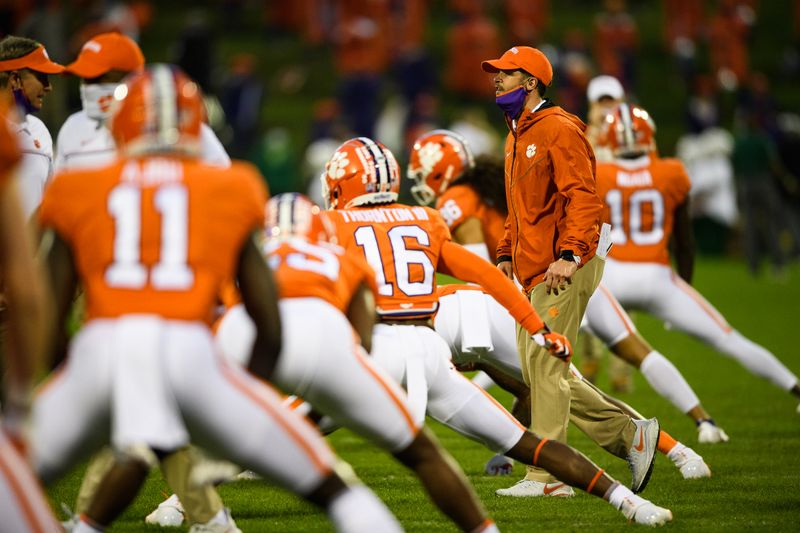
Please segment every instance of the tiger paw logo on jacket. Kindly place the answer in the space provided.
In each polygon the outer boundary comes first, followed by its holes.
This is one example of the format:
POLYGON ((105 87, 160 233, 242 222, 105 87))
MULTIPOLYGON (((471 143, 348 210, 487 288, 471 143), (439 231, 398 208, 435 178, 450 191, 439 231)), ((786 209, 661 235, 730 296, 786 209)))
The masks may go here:
POLYGON ((527 158, 532 158, 536 153, 536 148, 537 148, 535 144, 531 144, 527 146, 526 153, 527 158))

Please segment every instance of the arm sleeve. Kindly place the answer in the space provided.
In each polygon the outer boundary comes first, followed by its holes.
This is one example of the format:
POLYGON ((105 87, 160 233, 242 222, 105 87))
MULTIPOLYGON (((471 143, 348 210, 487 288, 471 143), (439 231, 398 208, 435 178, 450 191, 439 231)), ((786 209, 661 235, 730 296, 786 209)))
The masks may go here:
POLYGON ((566 215, 565 230, 560 239, 560 249, 572 250, 577 255, 583 255, 589 252, 597 231, 597 226, 602 214, 603 205, 597 194, 594 168, 589 145, 577 130, 562 126, 553 140, 550 151, 553 165, 554 181, 560 195, 565 196, 567 203, 565 211, 566 215))
POLYGON ((517 289, 515 285, 498 270, 486 262, 479 259, 473 254, 462 247, 451 242, 445 242, 441 249, 438 271, 458 278, 464 281, 476 283, 481 286, 502 305, 531 335, 544 327, 544 323, 530 303, 517 289))

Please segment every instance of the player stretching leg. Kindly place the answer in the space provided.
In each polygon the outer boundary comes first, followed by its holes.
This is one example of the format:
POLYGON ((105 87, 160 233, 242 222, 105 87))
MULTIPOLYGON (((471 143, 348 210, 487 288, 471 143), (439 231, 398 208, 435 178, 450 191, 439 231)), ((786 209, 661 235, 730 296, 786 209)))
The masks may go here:
MULTIPOLYGON (((426 413, 458 432, 522 462, 543 467, 562 480, 547 491, 554 495, 572 495, 570 484, 606 498, 628 517, 647 525, 661 524, 671 519, 671 513, 644 500, 632 500, 630 489, 617 484, 583 456, 564 444, 537 437, 522 426, 492 398, 457 372, 450 362, 447 346, 431 327, 431 318, 438 305, 435 276, 437 271, 482 284, 504 305, 534 339, 546 346, 551 354, 564 359, 570 356, 570 344, 561 336, 549 331, 529 303, 502 273, 451 241, 448 229, 438 212, 426 207, 411 207, 396 203, 399 186, 399 171, 393 155, 382 145, 364 137, 348 141, 339 147, 326 166, 323 189, 329 205, 335 209, 330 215, 336 224, 339 242, 347 249, 362 254, 376 273, 378 284, 377 306, 380 323, 374 328, 372 357, 393 378, 405 386, 414 420, 422 420, 426 413)), ((621 413, 618 425, 609 425, 609 439, 623 449, 637 433, 642 443, 634 489, 639 490, 646 484, 658 438, 657 421, 640 427, 621 413)))
POLYGON ((121 459, 102 482, 97 497, 74 531, 98 531, 109 525, 139 489, 154 458, 187 445, 193 435, 203 446, 261 474, 325 509, 337 530, 357 532, 401 530, 393 516, 367 488, 348 486, 334 470, 335 456, 316 431, 299 416, 281 407, 279 395, 243 370, 228 365, 218 357, 207 323, 223 281, 237 278, 246 308, 258 328, 250 369, 267 378, 275 366, 281 342, 276 293, 271 274, 253 240, 262 229, 266 196, 262 178, 250 165, 236 164, 225 170, 197 161, 203 106, 200 89, 175 67, 155 64, 118 87, 111 129, 122 157, 108 168, 62 173, 46 191, 39 215, 45 237, 61 335, 76 283, 85 287, 88 322, 71 341, 66 362, 43 388, 33 405, 32 456, 37 470, 46 481, 53 481, 83 455, 110 440, 121 459))
POLYGON ((682 331, 695 337, 737 361, 752 373, 800 398, 799 379, 770 352, 741 335, 690 285, 693 272, 694 249, 689 216, 689 179, 681 162, 674 159, 661 158, 655 155, 655 127, 645 109, 621 103, 608 117, 600 142, 611 150, 615 158, 613 162, 599 163, 597 169, 598 192, 605 201, 606 217, 612 221, 614 245, 603 276, 603 283, 624 307, 643 310, 682 331), (669 239, 674 239, 677 273, 670 267, 669 239))

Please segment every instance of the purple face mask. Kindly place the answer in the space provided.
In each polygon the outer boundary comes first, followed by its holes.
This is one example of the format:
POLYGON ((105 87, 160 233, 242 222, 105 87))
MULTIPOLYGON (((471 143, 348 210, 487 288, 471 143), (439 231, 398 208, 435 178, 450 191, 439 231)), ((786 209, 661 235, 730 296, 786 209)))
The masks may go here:
POLYGON ((516 88, 496 96, 496 103, 511 120, 516 119, 522 110, 528 93, 522 85, 516 88))
POLYGON ((30 102, 21 89, 13 89, 13 95, 18 109, 23 118, 27 114, 32 114, 38 111, 30 102))

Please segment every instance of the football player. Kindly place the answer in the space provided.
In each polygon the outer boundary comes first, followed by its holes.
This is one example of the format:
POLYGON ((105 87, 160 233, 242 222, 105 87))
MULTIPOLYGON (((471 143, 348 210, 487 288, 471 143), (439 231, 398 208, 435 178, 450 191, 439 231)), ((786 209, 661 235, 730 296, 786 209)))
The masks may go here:
MULTIPOLYGON (((407 389, 413 418, 421 421, 426 413, 451 428, 521 462, 545 468, 562 481, 547 488, 551 495, 569 496, 573 494, 570 484, 606 499, 630 519, 649 525, 663 524, 671 519, 671 513, 641 498, 606 475, 583 456, 565 444, 538 437, 524 428, 491 397, 460 374, 450 363, 448 347, 432 328, 431 319, 438 306, 435 272, 440 272, 481 284, 502 304, 537 342, 545 346, 552 355, 568 361, 571 348, 563 336, 549 331, 534 309, 501 272, 450 240, 450 233, 438 212, 428 207, 411 207, 397 203, 400 176, 396 159, 386 147, 368 138, 360 137, 344 142, 331 157, 322 176, 324 194, 337 228, 338 242, 349 251, 362 254, 375 272, 378 288, 377 309, 379 321, 374 330, 372 356, 377 364, 407 389)), ((643 488, 651 468, 657 439, 646 438, 644 429, 634 425, 641 442, 639 477, 633 482, 636 490, 643 488)))
MULTIPOLYGON (((490 159, 473 160, 469 147, 462 137, 449 130, 435 130, 421 136, 413 145, 407 174, 414 182, 411 191, 417 201, 423 205, 436 201, 436 205, 452 232, 455 241, 463 244, 489 261, 494 262, 495 248, 504 231, 506 204, 502 166, 490 159)), ((601 339, 614 354, 639 369, 653 388, 682 412, 692 418, 698 426, 698 438, 700 442, 719 442, 728 440, 727 434, 716 426, 694 392, 675 366, 659 352, 653 349, 637 331, 631 319, 601 283, 589 300, 582 326, 601 339)), ((446 314, 441 314, 436 318, 440 324, 450 320, 446 314)), ((472 315, 467 312, 459 314, 464 320, 472 315)), ((571 385, 585 386, 572 380, 571 385)), ((450 329, 463 326, 451 325, 450 329)))
POLYGON ((600 142, 612 151, 614 162, 597 164, 598 191, 605 204, 605 217, 612 222, 614 247, 606 266, 602 282, 624 307, 641 310, 653 315, 678 330, 689 334, 737 361, 752 373, 768 380, 780 388, 800 398, 800 388, 797 377, 770 352, 746 338, 728 324, 722 315, 691 286, 694 253, 689 214, 689 197, 690 181, 682 164, 678 160, 656 157, 653 122, 646 110, 623 102, 606 119, 606 125, 600 142), (670 266, 669 241, 674 240, 676 271, 670 266))
POLYGON ((121 157, 108 168, 62 173, 46 191, 39 217, 48 243, 47 256, 61 329, 77 282, 86 290, 87 323, 71 341, 67 360, 38 395, 33 408, 33 461, 44 480, 53 481, 82 455, 110 440, 119 460, 101 484, 98 494, 74 531, 98 531, 109 524, 135 495, 154 459, 186 446, 192 437, 209 450, 228 457, 325 508, 338 531, 401 530, 393 516, 367 488, 349 486, 334 470, 335 456, 313 428, 301 418, 281 407, 278 394, 242 369, 229 366, 218 358, 208 324, 222 282, 237 278, 245 305, 258 330, 249 369, 267 379, 276 363, 281 341, 276 295, 271 273, 253 239, 263 226, 266 193, 262 179, 251 166, 239 163, 225 170, 198 162, 203 106, 199 87, 172 65, 154 65, 115 89, 110 129, 121 157))
POLYGON ((33 531, 56 532, 61 530, 50 509, 46 499, 22 454, 26 445, 24 429, 28 417, 34 380, 44 365, 43 357, 48 347, 47 325, 50 321, 45 278, 34 258, 34 239, 27 230, 25 217, 19 196, 18 187, 13 175, 21 156, 16 136, 10 125, 14 123, 9 100, 0 95, 0 276, 3 281, 2 319, 7 326, 6 345, 1 349, 4 360, 2 414, 0 421, 0 532, 33 531))
MULTIPOLYGON (((113 92, 126 75, 143 70, 145 61, 143 54, 137 43, 126 35, 116 32, 97 34, 83 45, 76 60, 65 67, 65 72, 81 78, 80 90, 82 109, 69 116, 62 126, 57 137, 55 160, 55 172, 106 166, 113 162, 117 154, 112 135, 106 124, 113 99, 113 92)), ((171 455, 161 467, 168 485, 178 494, 164 502, 145 518, 146 523, 173 526, 181 525, 185 515, 191 523, 206 524, 213 520, 234 523, 226 514, 223 504, 215 488, 209 484, 198 486, 187 482, 188 471, 199 461, 200 455, 186 448, 171 455)), ((111 468, 114 458, 111 448, 104 448, 89 463, 76 500, 75 511, 76 517, 85 512, 103 476, 111 468)), ((229 168, 230 159, 205 121, 201 126, 201 159, 207 163, 229 168)))

